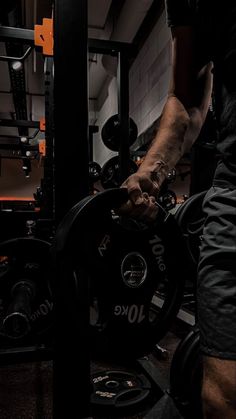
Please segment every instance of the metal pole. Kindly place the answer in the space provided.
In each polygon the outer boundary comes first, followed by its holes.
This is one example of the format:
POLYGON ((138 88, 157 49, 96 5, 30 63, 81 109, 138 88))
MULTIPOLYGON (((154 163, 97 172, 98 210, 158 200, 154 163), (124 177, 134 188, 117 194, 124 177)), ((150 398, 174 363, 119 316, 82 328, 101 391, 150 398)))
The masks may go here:
MULTIPOLYGON (((89 193, 89 157, 88 102, 87 64, 87 0, 55 0, 54 31, 55 83, 54 88, 55 120, 55 200, 56 224, 58 224, 71 207, 89 193)), ((78 278, 77 290, 75 293, 76 280, 72 275, 68 275, 68 269, 65 258, 62 269, 57 268, 55 300, 56 323, 55 332, 54 385, 53 397, 54 401, 53 419, 70 418, 85 418, 89 416, 90 380, 90 362, 88 337, 89 319, 88 281, 81 277, 78 278)), ((57 259, 57 267, 60 266, 61 261, 57 259)))
POLYGON ((129 156, 130 158, 129 149, 129 70, 128 55, 126 51, 122 51, 118 53, 117 84, 118 82, 118 112, 120 123, 120 146, 119 153, 120 175, 120 179, 122 183, 128 176, 129 172, 129 156))
POLYGON ((89 194, 89 171, 88 166, 89 156, 88 107, 88 89, 87 46, 88 42, 87 33, 87 0, 55 0, 55 31, 54 36, 55 44, 54 48, 55 70, 54 99, 55 97, 55 192, 56 224, 58 224, 70 208, 81 199, 89 194))

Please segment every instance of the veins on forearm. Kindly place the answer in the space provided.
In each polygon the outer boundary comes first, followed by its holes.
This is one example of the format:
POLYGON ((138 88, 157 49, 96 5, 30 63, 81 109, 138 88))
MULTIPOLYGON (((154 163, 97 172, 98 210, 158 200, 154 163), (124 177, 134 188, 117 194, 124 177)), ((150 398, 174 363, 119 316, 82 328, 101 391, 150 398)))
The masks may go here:
POLYGON ((168 97, 168 99, 163 111, 158 131, 148 151, 145 161, 145 166, 155 170, 155 161, 159 155, 167 164, 171 168, 175 165, 178 160, 183 154, 185 146, 185 136, 190 123, 190 119, 186 110, 176 97, 168 97))

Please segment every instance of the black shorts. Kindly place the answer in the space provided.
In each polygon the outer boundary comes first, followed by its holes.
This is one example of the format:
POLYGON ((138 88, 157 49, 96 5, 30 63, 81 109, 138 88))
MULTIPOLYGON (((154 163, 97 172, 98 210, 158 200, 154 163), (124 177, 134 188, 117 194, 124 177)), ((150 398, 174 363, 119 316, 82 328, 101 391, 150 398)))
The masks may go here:
POLYGON ((236 360, 236 184, 232 181, 227 183, 219 182, 219 187, 216 180, 214 185, 208 192, 204 200, 204 210, 206 214, 206 218, 200 251, 200 257, 198 273, 198 284, 197 301, 201 348, 204 354, 224 359, 236 360))

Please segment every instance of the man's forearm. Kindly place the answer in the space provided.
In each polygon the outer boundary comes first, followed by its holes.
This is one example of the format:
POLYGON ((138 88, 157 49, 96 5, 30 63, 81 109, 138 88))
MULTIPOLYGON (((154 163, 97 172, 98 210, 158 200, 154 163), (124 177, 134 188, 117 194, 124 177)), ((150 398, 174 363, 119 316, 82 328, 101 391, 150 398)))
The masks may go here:
POLYGON ((169 169, 173 168, 185 152, 189 150, 198 137, 208 111, 211 98, 212 86, 212 62, 205 65, 199 73, 197 81, 197 90, 201 92, 201 98, 195 106, 187 109, 174 93, 170 93, 164 107, 159 128, 156 136, 146 156, 144 161, 139 170, 145 172, 156 171, 160 172, 160 160, 162 160, 166 167, 162 164, 163 177, 169 169))
POLYGON ((158 132, 147 154, 143 163, 140 168, 141 171, 152 171, 154 172, 159 169, 159 163, 161 159, 166 165, 166 170, 174 167, 185 151, 186 145, 185 137, 190 125, 190 116, 180 101, 174 96, 170 96, 167 100, 165 107, 164 107, 158 132))

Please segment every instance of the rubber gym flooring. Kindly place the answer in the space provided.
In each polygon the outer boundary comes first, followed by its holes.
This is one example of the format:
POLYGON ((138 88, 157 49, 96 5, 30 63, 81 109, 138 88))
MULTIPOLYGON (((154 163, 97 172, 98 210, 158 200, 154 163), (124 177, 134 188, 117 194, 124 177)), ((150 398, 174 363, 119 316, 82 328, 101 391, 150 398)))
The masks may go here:
MULTIPOLYGON (((1 366, 0 381, 0 419, 52 419, 52 361, 44 362, 37 362, 6 366, 1 366)), ((158 344, 167 351, 163 355, 159 353, 156 355, 150 354, 149 358, 156 367, 164 379, 168 382, 170 366, 173 354, 180 340, 186 333, 186 328, 177 319, 171 330, 167 334, 158 344)), ((101 370, 117 368, 117 365, 112 365, 96 364, 92 363, 92 370, 101 370)), ((131 416, 119 416, 120 419, 140 419, 144 417, 147 412, 147 410, 131 416)), ((101 416, 100 414, 99 418, 110 419, 114 416, 101 416)), ((96 418, 95 414, 93 417, 96 418)))

